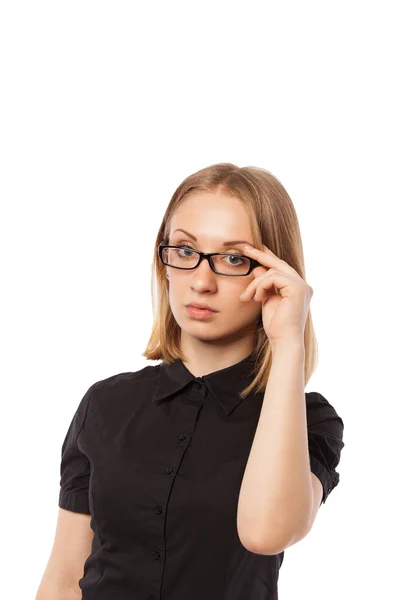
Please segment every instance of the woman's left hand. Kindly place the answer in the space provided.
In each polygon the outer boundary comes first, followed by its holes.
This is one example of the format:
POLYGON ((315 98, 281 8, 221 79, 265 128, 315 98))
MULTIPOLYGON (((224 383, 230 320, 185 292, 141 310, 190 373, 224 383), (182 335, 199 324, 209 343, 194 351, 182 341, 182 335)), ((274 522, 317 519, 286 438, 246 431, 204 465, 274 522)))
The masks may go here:
POLYGON ((244 302, 251 299, 262 302, 262 322, 268 338, 271 343, 297 339, 303 342, 305 325, 313 290, 299 274, 296 270, 280 259, 263 244, 264 252, 246 244, 244 254, 258 261, 262 266, 258 266, 253 270, 254 280, 249 284, 241 298, 244 302))

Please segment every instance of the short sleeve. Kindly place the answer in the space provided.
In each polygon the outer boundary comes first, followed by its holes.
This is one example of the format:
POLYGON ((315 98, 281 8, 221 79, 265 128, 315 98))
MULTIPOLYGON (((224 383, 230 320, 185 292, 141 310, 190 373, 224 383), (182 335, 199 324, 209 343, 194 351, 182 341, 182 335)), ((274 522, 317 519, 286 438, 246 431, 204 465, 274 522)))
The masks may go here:
POLYGON ((63 442, 61 452, 60 475, 59 507, 75 512, 81 513, 90 514, 88 493, 90 476, 90 462, 88 458, 82 451, 78 443, 79 435, 84 423, 93 387, 93 384, 87 391, 81 400, 77 408, 70 424, 63 442))
POLYGON ((308 440, 308 444, 311 470, 320 480, 323 488, 323 495, 321 504, 326 502, 328 496, 338 484, 340 480, 340 475, 337 470, 340 460, 341 452, 345 445, 343 441, 343 437, 344 425, 343 421, 334 408, 323 395, 317 392, 307 392, 306 397, 308 440))

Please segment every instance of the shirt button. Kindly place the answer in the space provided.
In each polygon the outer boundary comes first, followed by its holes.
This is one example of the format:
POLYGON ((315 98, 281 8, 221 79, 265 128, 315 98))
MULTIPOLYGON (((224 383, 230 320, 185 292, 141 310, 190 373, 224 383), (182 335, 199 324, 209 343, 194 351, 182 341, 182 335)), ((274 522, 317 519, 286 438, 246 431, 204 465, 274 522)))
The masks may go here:
POLYGON ((149 596, 148 600, 155 600, 157 599, 153 596, 149 596))
POLYGON ((187 435, 183 433, 178 436, 178 440, 181 441, 185 440, 187 436, 185 436, 187 435))
POLYGON ((161 506, 157 506, 156 508, 156 512, 157 514, 161 514, 162 512, 162 508, 161 506))
POLYGON ((202 383, 200 382, 196 382, 195 386, 197 390, 198 389, 201 389, 202 387, 202 383))
POLYGON ((153 554, 153 556, 157 561, 160 557, 160 553, 158 551, 154 551, 153 554))
POLYGON ((165 472, 168 474, 172 473, 173 469, 174 468, 169 467, 167 468, 166 468, 165 472))

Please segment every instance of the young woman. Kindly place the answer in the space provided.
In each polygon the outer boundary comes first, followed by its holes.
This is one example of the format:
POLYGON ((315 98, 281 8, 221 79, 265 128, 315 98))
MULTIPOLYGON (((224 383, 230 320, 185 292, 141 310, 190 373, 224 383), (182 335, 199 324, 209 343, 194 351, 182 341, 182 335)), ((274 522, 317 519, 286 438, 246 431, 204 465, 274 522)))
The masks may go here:
POLYGON ((59 526, 46 581, 62 580, 64 588, 88 600, 274 600, 278 598, 278 576, 285 549, 302 539, 312 528, 318 509, 339 482, 338 466, 343 443, 343 421, 322 393, 303 391, 316 366, 317 348, 309 306, 314 291, 305 279, 302 243, 294 206, 282 184, 267 170, 224 163, 205 168, 184 179, 171 198, 155 241, 154 260, 157 300, 152 294, 154 319, 152 331, 144 357, 162 362, 134 372, 120 373, 92 384, 80 401, 62 446, 59 526))

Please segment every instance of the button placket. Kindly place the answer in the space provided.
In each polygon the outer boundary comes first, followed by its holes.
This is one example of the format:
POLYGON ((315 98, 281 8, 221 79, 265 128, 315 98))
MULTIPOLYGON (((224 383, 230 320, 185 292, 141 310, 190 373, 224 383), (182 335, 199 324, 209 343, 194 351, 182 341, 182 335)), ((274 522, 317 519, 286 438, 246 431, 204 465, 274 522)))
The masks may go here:
MULTIPOLYGON (((183 431, 179 432, 179 431, 175 433, 175 438, 178 448, 181 447, 182 452, 179 450, 175 457, 180 461, 190 438, 190 434, 186 433, 183 431)), ((195 390, 203 390, 199 393, 202 395, 206 392, 205 382, 200 378, 195 381, 195 390)), ((156 549, 153 549, 151 556, 152 556, 154 560, 163 561, 164 557, 163 553, 156 549)), ((156 515, 160 515, 164 514, 164 520, 166 517, 166 513, 167 505, 165 505, 165 511, 161 505, 157 505, 153 508, 156 515)), ((170 474, 176 472, 179 467, 179 462, 178 465, 173 467, 169 466, 164 468, 164 474, 170 474)), ((198 401, 196 404, 191 406, 191 411, 197 409, 198 401)), ((150 598, 154 598, 156 600, 154 596, 150 596, 150 598)))

